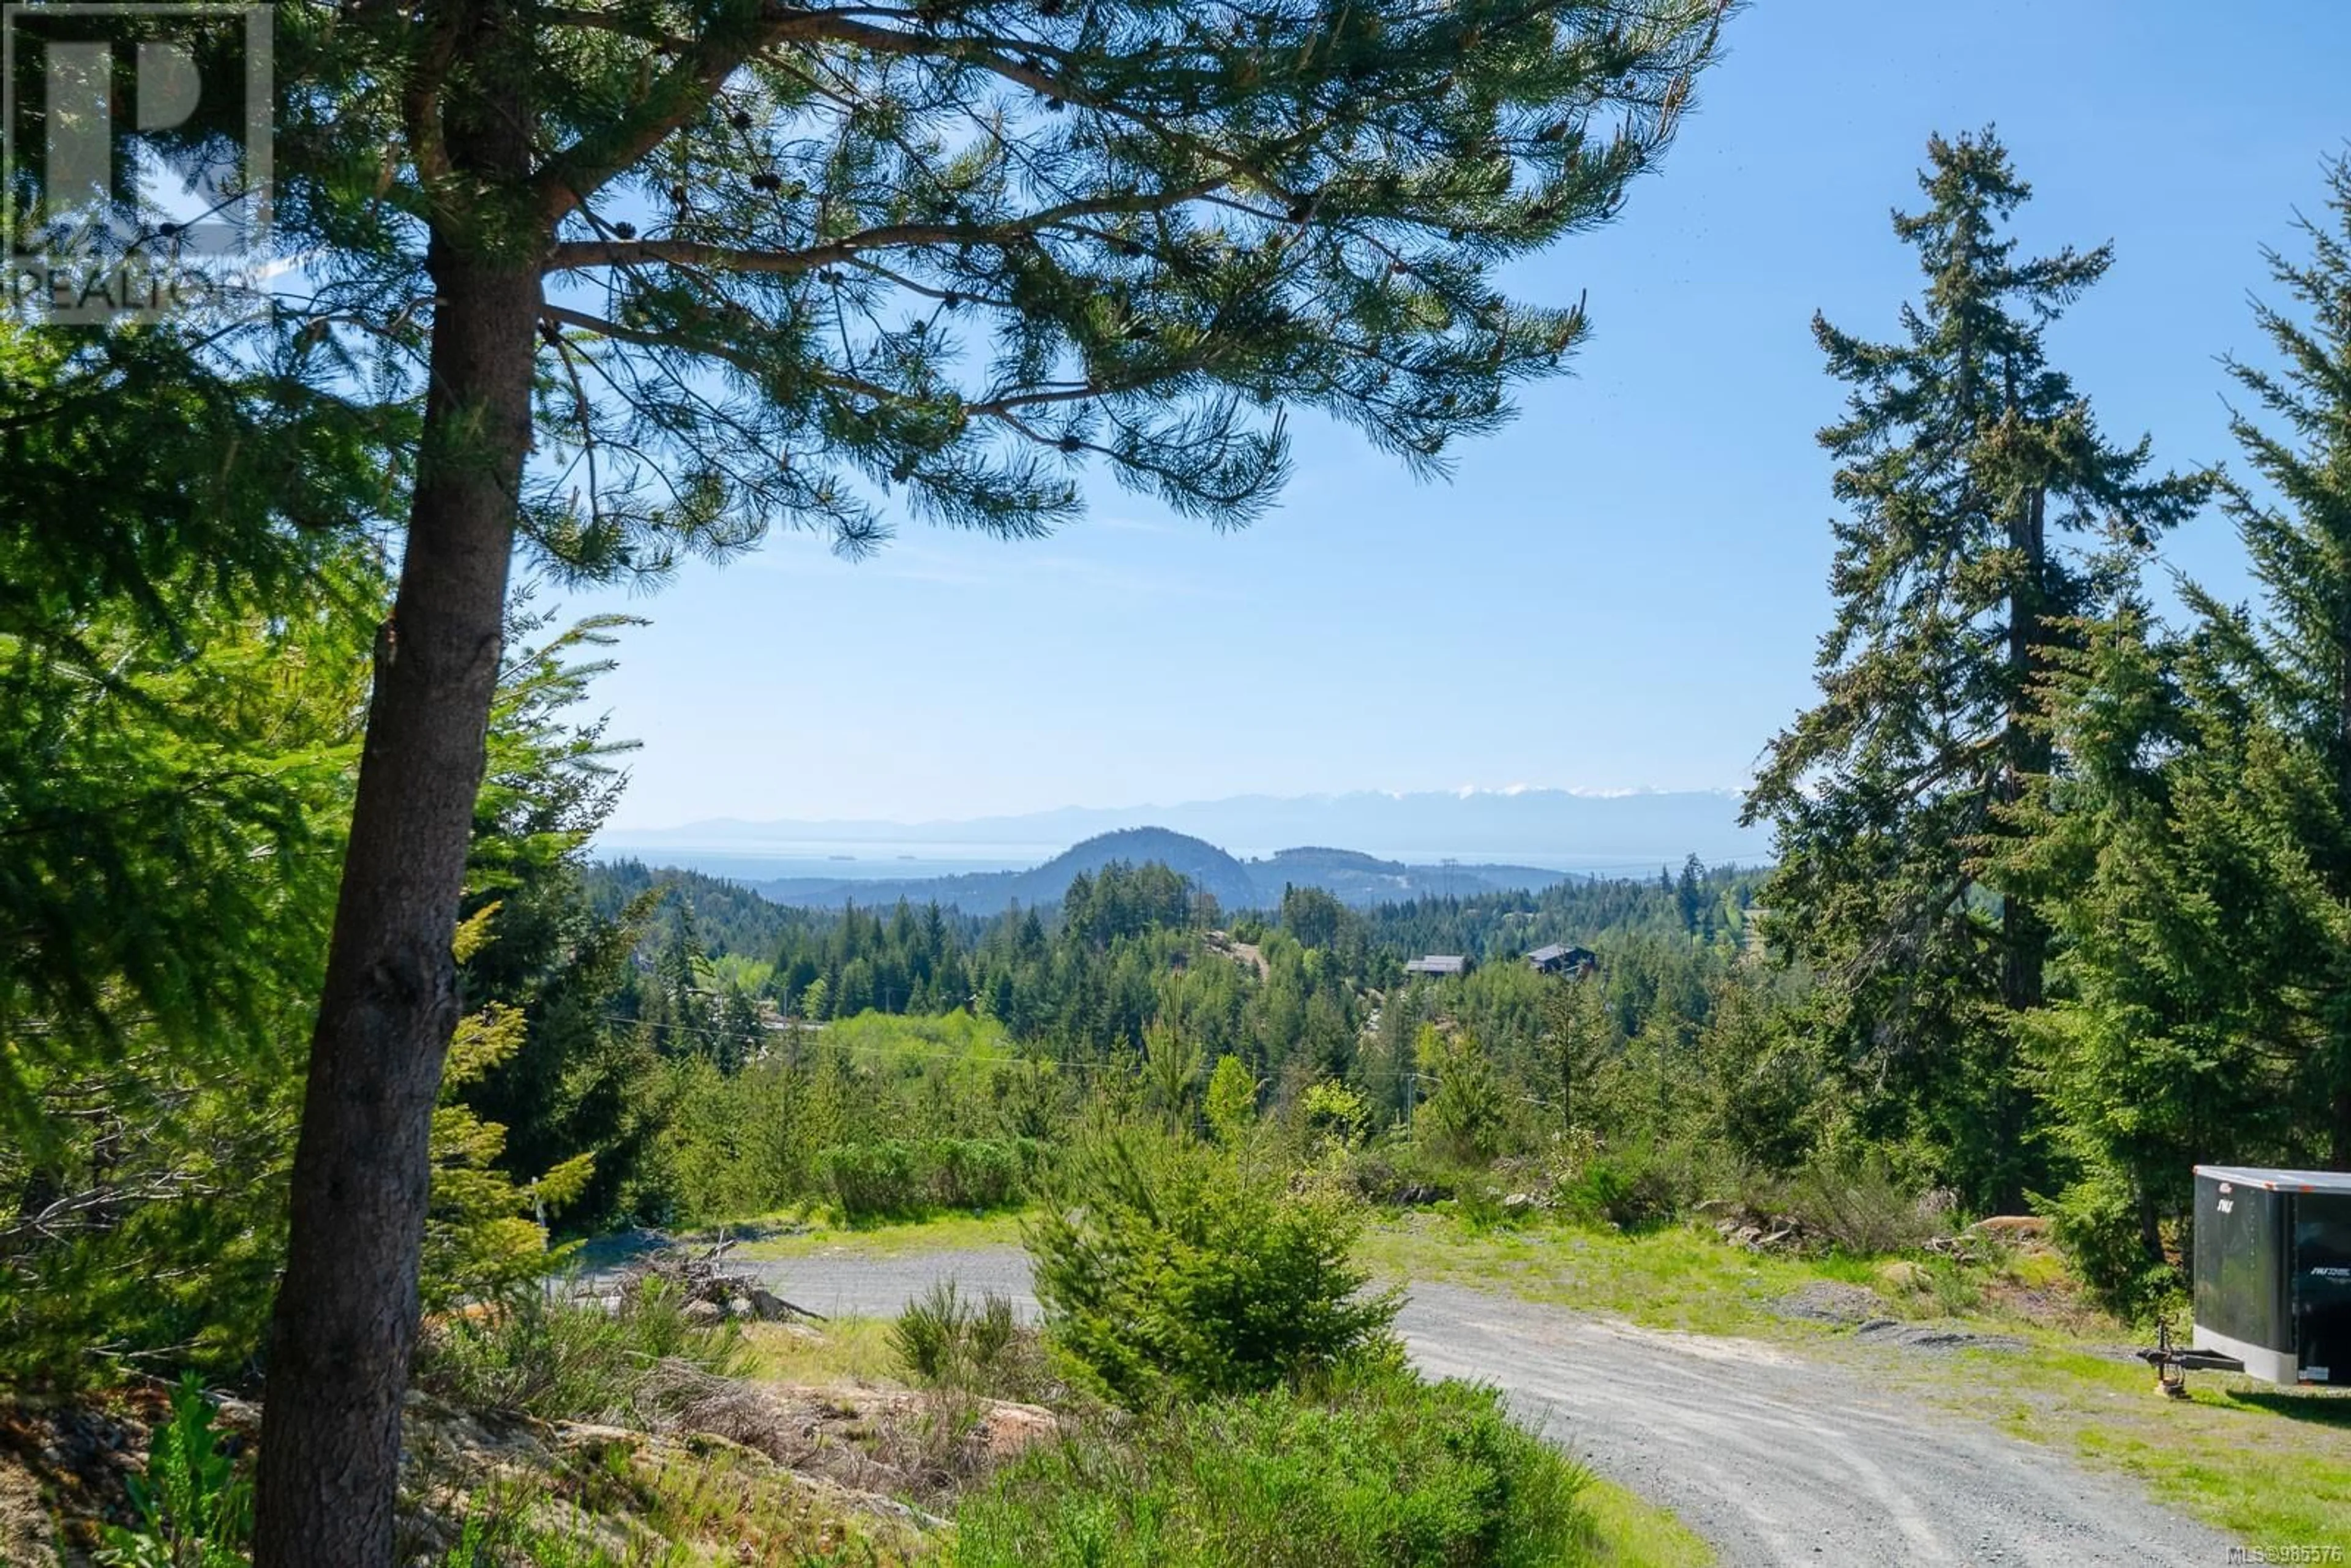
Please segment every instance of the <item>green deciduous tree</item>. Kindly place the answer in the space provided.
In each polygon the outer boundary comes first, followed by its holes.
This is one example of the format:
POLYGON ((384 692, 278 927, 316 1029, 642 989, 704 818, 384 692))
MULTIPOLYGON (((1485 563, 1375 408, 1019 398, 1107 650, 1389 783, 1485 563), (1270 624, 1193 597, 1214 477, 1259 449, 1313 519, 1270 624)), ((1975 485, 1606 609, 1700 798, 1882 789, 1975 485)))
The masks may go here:
POLYGON ((1976 1203, 2015 1203, 2027 1173, 2025 1103, 2011 1069, 2012 1016, 2043 1001, 2047 925, 2027 900, 1985 878, 1985 862, 2010 830, 2001 818, 2054 762, 2047 731, 2032 721, 2037 685, 2073 622, 2109 602, 2136 557, 2200 500, 2202 481, 2148 476, 2148 444, 2116 446, 2100 434, 2085 399, 2045 357, 2046 327, 2109 267, 2107 247, 2025 259, 2002 227, 2030 193, 1991 131, 1930 142, 1924 211, 1895 217, 1896 234, 1917 250, 1927 287, 1894 343, 1869 342, 1814 319, 1831 374, 1853 386, 1846 415, 1819 437, 1836 462, 1835 621, 1818 655, 1823 699, 1771 743, 1746 812, 1775 822, 1782 866, 1760 897, 1775 914, 1775 948, 1816 968, 1844 1005, 1833 1017, 1846 1047, 1946 1150, 1947 1173, 1976 1203))

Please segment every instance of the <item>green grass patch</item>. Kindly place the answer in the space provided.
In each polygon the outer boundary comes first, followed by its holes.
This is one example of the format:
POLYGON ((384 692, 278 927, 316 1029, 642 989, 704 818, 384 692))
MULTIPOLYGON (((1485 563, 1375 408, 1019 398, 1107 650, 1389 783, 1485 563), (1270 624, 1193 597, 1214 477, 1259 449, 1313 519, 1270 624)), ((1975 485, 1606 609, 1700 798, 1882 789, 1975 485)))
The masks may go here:
POLYGON ((890 1322, 880 1319, 836 1317, 819 1325, 813 1334, 784 1323, 747 1323, 739 1330, 745 1360, 744 1375, 758 1381, 821 1388, 847 1384, 878 1386, 900 1386, 904 1378, 890 1343, 890 1322))
POLYGON ((2351 1394, 2280 1389, 2244 1379, 2192 1374, 2190 1399, 2178 1402, 2157 1395, 2151 1369, 2086 1350, 2065 1335, 2042 1332, 2025 1354, 1977 1354, 1902 1369, 1902 1377, 1949 1407, 1991 1417, 2014 1436, 2056 1448, 2093 1469, 2122 1473, 2144 1488, 2149 1496, 2285 1560, 2285 1549, 2351 1542, 2351 1394))
POLYGON ((1600 1563, 1593 1517, 1583 1500, 1591 1480, 1557 1449, 1511 1422, 1494 1391, 1460 1383, 1426 1384, 1401 1367, 1376 1366, 1340 1372, 1324 1387, 1304 1392, 1286 1387, 1240 1397, 1173 1404, 1113 1429, 1084 1430, 1031 1450, 957 1508, 957 1568, 1200 1568, 1246 1563, 1255 1568, 1572 1568, 1600 1563))
POLYGON ((455 1543, 431 1562, 439 1568, 728 1568, 752 1563, 806 1568, 911 1568, 940 1562, 940 1539, 858 1508, 836 1490, 807 1485, 799 1477, 737 1445, 690 1436, 674 1442, 652 1443, 633 1438, 582 1446, 549 1471, 509 1469, 456 1505, 455 1543))
POLYGON ((1668 1511, 1646 1501, 1634 1492, 1613 1482, 1593 1477, 1580 1498, 1592 1520, 1595 1536, 1593 1561, 1598 1568, 1709 1568, 1718 1559, 1713 1548, 1668 1511))
POLYGON ((430 1326, 420 1341, 416 1375, 419 1384, 465 1409, 515 1412, 549 1421, 568 1420, 653 1427, 685 1395, 678 1379, 664 1375, 664 1367, 683 1365, 715 1377, 738 1375, 747 1361, 738 1329, 702 1327, 687 1318, 683 1299, 656 1281, 624 1295, 612 1312, 567 1296, 532 1292, 475 1316, 449 1318, 430 1326))
POLYGON ((1472 1229, 1446 1216, 1413 1213, 1368 1231, 1359 1257, 1384 1276, 1506 1289, 1529 1299, 1553 1302, 1656 1328, 1721 1334, 1813 1339, 1824 1331, 1774 1315, 1770 1302, 1822 1280, 1860 1283, 1869 1278, 1868 1264, 1842 1260, 1813 1260, 1744 1251, 1692 1228, 1677 1227, 1634 1234, 1542 1221, 1514 1228, 1472 1229))

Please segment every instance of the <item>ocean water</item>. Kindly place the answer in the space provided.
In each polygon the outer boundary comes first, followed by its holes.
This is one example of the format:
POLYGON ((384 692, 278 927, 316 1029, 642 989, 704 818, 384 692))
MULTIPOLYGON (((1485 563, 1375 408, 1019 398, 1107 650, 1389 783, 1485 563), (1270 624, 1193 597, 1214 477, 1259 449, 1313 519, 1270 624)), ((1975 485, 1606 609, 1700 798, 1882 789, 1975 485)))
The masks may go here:
POLYGON ((1059 855, 1067 845, 1004 843, 920 844, 884 841, 761 843, 758 845, 632 844, 624 840, 617 842, 598 841, 590 852, 601 860, 638 859, 652 866, 684 866, 714 875, 748 881, 810 878, 830 880, 908 880, 1029 868, 1059 855))

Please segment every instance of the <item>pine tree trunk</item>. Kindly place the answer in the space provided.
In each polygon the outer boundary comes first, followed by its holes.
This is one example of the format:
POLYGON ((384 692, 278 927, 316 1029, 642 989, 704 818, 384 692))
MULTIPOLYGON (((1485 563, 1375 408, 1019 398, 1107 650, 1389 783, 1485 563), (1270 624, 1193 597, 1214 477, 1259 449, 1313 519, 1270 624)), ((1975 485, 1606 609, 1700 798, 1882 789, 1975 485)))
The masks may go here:
POLYGON ((436 295, 423 446, 395 607, 378 637, 373 695, 294 1166, 288 1254, 273 1323, 262 1434, 256 1555, 256 1568, 392 1568, 402 1405, 417 1328, 419 1258, 430 1177, 429 1134, 444 1056, 461 1009, 452 944, 501 651, 502 620, 520 475, 530 440, 530 386, 541 287, 535 265, 492 267, 460 257, 436 240, 429 263, 436 295))

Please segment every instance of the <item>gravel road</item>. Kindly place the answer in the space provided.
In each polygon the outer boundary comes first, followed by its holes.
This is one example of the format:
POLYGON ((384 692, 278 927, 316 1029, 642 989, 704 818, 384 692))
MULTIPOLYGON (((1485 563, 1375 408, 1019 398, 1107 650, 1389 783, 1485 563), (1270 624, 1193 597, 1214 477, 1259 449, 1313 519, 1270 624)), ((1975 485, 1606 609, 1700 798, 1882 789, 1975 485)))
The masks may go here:
MULTIPOLYGON (((1716 1547, 1726 1568, 1768 1564, 1999 1565, 2002 1568, 2080 1568, 2102 1564, 2213 1568, 2231 1561, 2229 1538, 2149 1502, 2121 1480, 2083 1472, 2056 1456, 1970 1419, 1878 1387, 1855 1370, 1755 1342, 1655 1332, 1459 1287, 1416 1285, 1398 1326, 1425 1370, 1499 1385, 1520 1415, 1598 1471, 1670 1510, 1716 1547)), ((826 1314, 888 1315, 940 1277, 1007 1294, 1033 1313, 1025 1255, 1014 1249, 994 1249, 885 1259, 817 1256, 758 1265, 792 1301, 826 1314)))

